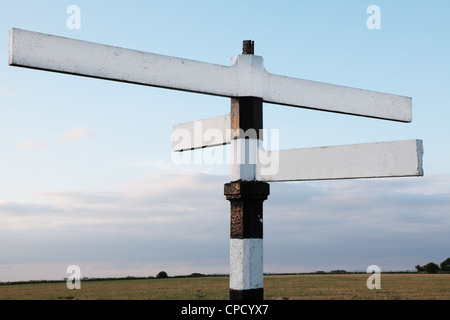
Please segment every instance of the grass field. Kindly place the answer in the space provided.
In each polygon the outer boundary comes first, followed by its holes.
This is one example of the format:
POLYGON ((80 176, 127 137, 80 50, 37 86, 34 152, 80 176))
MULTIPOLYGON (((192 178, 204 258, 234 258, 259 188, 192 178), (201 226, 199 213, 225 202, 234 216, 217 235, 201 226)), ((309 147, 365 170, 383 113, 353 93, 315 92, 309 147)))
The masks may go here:
MULTIPOLYGON (((305 275, 268 275, 264 277, 265 299, 272 300, 281 299, 340 300, 450 300, 450 274, 381 274, 381 289, 368 290, 366 286, 367 274, 309 274, 305 275)), ((199 277, 195 278, 140 279, 124 280, 82 281, 80 290, 68 290, 65 282, 51 283, 21 284, 0 285, 0 300, 70 300, 74 299, 87 300, 140 300, 144 299, 159 300, 227 300, 229 288, 228 277, 199 277)))

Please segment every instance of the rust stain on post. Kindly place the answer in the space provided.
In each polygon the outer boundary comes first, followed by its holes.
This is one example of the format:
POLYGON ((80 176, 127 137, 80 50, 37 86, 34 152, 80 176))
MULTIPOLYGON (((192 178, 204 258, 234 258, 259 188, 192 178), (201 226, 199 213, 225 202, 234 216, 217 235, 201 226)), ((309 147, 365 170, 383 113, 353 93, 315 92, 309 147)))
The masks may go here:
POLYGON ((254 55, 254 41, 250 40, 244 40, 243 43, 243 55, 254 55))
POLYGON ((234 133, 231 139, 244 138, 240 136, 245 133, 250 134, 253 134, 247 130, 254 130, 254 139, 264 139, 260 135, 261 131, 260 131, 263 127, 263 101, 261 98, 249 97, 242 97, 238 98, 231 98, 231 128, 234 133))
POLYGON ((226 198, 231 204, 231 215, 230 238, 235 239, 258 238, 263 238, 263 203, 267 198, 270 193, 270 187, 268 183, 253 181, 239 181, 225 184, 224 191, 226 198))

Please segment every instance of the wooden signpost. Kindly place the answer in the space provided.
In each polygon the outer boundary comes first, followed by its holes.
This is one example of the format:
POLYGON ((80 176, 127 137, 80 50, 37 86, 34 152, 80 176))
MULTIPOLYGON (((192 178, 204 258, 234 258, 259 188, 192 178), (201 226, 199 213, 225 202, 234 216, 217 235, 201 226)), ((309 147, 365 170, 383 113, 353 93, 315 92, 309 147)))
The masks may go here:
POLYGON ((254 42, 244 41, 243 54, 232 58, 231 67, 148 53, 17 29, 11 29, 9 44, 9 65, 116 81, 221 96, 231 98, 231 111, 228 115, 176 125, 174 129, 173 150, 178 152, 231 143, 232 154, 230 176, 230 183, 225 184, 224 193, 231 205, 230 232, 230 299, 263 299, 263 202, 269 195, 269 182, 389 177, 422 176, 422 140, 412 140, 289 150, 265 150, 261 148, 263 123, 262 106, 264 102, 345 114, 403 122, 410 122, 412 118, 412 98, 270 74, 264 69, 262 57, 254 56, 254 42), (213 130, 214 139, 205 142, 203 138, 208 130, 213 130), (187 132, 190 139, 176 139, 180 131, 187 132))

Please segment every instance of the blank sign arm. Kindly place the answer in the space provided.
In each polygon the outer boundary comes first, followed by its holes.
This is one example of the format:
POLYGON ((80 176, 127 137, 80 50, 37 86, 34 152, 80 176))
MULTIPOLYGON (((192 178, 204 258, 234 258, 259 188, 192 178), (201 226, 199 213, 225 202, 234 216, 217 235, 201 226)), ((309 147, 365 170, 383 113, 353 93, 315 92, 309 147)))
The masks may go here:
POLYGON ((97 78, 165 88, 223 96, 236 94, 235 78, 237 74, 233 67, 230 67, 133 50, 45 34, 19 29, 11 29, 9 43, 9 65, 97 78))
POLYGON ((258 180, 267 182, 286 181, 326 180, 339 179, 374 178, 418 176, 423 176, 422 162, 423 154, 422 140, 406 140, 400 141, 347 145, 339 146, 271 151, 265 158, 266 165, 260 164, 258 170, 258 180))
POLYGON ((178 124, 173 126, 172 141, 172 150, 176 152, 181 152, 187 150, 192 150, 201 148, 217 146, 229 144, 231 140, 230 138, 231 134, 230 127, 231 125, 230 114, 202 120, 201 120, 178 124))
POLYGON ((324 111, 348 114, 404 122, 411 122, 412 118, 412 99, 408 97, 336 85, 276 75, 267 73, 264 89, 263 100, 270 103, 281 104, 306 108, 324 111))

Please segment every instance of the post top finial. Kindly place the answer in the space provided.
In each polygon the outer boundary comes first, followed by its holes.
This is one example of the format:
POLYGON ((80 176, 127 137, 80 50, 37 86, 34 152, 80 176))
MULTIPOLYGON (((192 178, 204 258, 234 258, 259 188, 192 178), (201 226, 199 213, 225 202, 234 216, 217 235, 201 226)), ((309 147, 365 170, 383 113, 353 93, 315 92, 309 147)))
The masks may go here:
POLYGON ((243 43, 243 52, 241 52, 245 55, 247 54, 250 55, 254 55, 254 41, 250 40, 244 40, 243 43))

